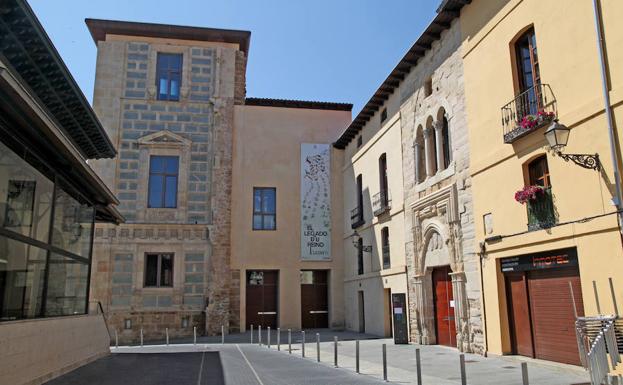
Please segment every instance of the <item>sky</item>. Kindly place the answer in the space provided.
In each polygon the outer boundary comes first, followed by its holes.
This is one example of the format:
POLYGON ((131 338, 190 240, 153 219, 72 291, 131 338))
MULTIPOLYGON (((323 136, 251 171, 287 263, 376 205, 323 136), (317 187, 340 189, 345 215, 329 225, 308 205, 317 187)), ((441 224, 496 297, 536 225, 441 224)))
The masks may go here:
POLYGON ((95 18, 246 30, 252 31, 247 72, 247 96, 353 103, 353 115, 357 114, 434 17, 439 0, 173 0, 28 0, 45 29, 88 100, 92 100, 95 71, 96 48, 84 22, 84 18, 95 18))

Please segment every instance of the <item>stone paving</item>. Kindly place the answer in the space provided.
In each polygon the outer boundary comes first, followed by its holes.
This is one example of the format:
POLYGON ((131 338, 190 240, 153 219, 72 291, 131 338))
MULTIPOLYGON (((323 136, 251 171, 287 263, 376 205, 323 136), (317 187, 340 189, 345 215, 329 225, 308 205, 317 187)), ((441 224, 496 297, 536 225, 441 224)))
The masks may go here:
MULTIPOLYGON (((385 383, 382 378, 382 345, 387 344, 388 382, 402 384, 417 384, 415 357, 415 349, 420 348, 422 368, 422 385, 461 385, 459 366, 459 352, 455 349, 438 346, 394 345, 392 340, 356 333, 323 330, 306 330, 305 358, 302 357, 302 335, 300 331, 292 332, 292 353, 288 352, 287 331, 282 332, 280 350, 276 348, 276 331, 271 331, 271 348, 267 347, 268 336, 265 330, 262 334, 262 345, 258 345, 257 330, 254 336, 254 343, 250 344, 250 333, 225 336, 225 344, 221 344, 221 337, 199 337, 196 346, 190 341, 171 341, 170 345, 121 346, 111 348, 112 355, 90 364, 48 383, 48 385, 75 385, 84 383, 105 385, 125 383, 138 385, 149 384, 202 385, 206 384, 249 385, 323 385, 378 384, 385 383), (355 339, 360 341, 360 374, 355 373, 355 339), (334 336, 338 336, 338 367, 334 368, 334 336), (316 333, 320 336, 320 363, 317 362, 316 333), (202 353, 204 363, 199 364, 202 353)), ((478 355, 465 354, 467 385, 522 385, 520 362, 528 362, 530 384, 547 385, 583 385, 589 382, 588 374, 582 368, 520 357, 498 356, 486 358, 478 355)))

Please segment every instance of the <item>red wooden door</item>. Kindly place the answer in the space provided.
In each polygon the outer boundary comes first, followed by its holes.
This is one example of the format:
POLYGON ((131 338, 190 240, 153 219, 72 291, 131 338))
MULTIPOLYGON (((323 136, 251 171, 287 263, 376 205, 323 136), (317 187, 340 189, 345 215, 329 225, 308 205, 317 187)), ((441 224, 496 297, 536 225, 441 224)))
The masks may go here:
POLYGON ((509 314, 510 332, 513 354, 517 354, 530 357, 534 357, 531 328, 530 308, 529 305, 526 276, 524 272, 520 272, 506 275, 506 289, 509 314))
POLYGON ((433 287, 433 297, 435 309, 436 335, 438 344, 447 346, 456 347, 456 333, 452 284, 450 276, 450 266, 443 266, 445 267, 435 268, 432 273, 433 287))

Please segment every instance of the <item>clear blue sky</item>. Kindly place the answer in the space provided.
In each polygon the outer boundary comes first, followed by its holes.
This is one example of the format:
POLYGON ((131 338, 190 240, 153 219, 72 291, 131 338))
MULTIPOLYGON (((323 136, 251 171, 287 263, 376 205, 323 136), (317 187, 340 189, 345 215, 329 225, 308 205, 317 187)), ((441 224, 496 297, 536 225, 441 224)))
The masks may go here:
POLYGON ((97 18, 248 30, 252 32, 250 54, 247 71, 247 96, 344 102, 354 103, 353 114, 357 113, 433 18, 440 0, 176 0, 29 0, 29 2, 87 98, 92 101, 96 54, 96 49, 84 22, 84 18, 97 18))

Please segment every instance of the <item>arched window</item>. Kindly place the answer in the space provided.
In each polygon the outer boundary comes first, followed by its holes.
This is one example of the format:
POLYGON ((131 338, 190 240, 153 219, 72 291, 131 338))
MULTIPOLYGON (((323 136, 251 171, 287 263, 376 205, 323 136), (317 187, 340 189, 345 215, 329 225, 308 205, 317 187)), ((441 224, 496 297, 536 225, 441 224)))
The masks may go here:
POLYGON ((425 142, 427 162, 427 175, 431 176, 435 175, 438 169, 437 154, 437 140, 435 131, 433 125, 433 118, 429 117, 426 124, 425 137, 425 142))
POLYGON ((451 159, 451 149, 450 134, 448 121, 444 113, 442 120, 442 127, 443 149, 443 159, 444 163, 443 168, 446 169, 450 165, 451 159))
POLYGON ((516 76, 517 94, 521 94, 524 96, 519 99, 518 112, 519 117, 531 114, 535 114, 544 107, 539 86, 541 82, 535 30, 531 27, 514 40, 514 50, 517 75, 516 76))
POLYGON ((426 155, 425 150, 423 129, 421 125, 416 129, 416 137, 414 146, 415 168, 415 177, 416 183, 422 183, 426 178, 426 155))
POLYGON ((389 194, 388 193, 388 183, 387 166, 387 162, 386 155, 384 152, 379 158, 379 171, 380 199, 381 207, 388 207, 389 194))

